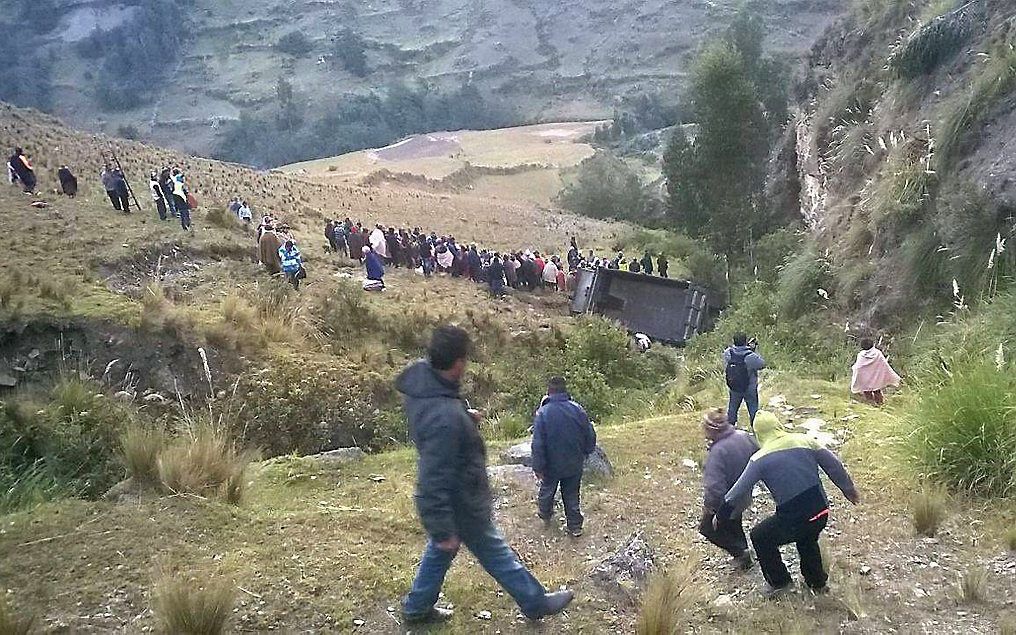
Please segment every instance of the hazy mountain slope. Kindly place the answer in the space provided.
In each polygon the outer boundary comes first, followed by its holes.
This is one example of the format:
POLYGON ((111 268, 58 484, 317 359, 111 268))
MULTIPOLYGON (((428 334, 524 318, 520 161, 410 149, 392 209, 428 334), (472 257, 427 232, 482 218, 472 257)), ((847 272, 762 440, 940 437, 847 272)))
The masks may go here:
MULTIPOLYGON (((705 37, 723 27, 738 2, 734 0, 649 0, 565 2, 461 0, 376 0, 365 4, 347 1, 197 0, 174 7, 171 20, 184 25, 182 45, 167 45, 164 69, 156 59, 142 72, 142 87, 158 86, 145 104, 116 114, 98 106, 95 85, 102 56, 83 44, 96 29, 102 31, 131 24, 144 0, 100 2, 53 0, 56 26, 32 45, 53 61, 53 108, 75 125, 111 132, 128 125, 148 140, 207 154, 220 123, 238 118, 243 110, 275 103, 278 79, 287 78, 308 101, 311 113, 338 95, 388 87, 392 83, 426 81, 438 87, 457 87, 468 81, 517 111, 520 120, 591 118, 609 114, 615 99, 638 91, 675 90, 681 83, 691 55, 705 37), (368 73, 362 79, 348 72, 333 58, 332 39, 347 28, 365 40, 368 73), (307 36, 309 47, 299 55, 284 54, 276 46, 282 36, 295 31, 307 36)), ((806 50, 844 7, 834 0, 767 0, 772 45, 794 56, 806 50)), ((17 26, 18 15, 1 20, 17 26)))

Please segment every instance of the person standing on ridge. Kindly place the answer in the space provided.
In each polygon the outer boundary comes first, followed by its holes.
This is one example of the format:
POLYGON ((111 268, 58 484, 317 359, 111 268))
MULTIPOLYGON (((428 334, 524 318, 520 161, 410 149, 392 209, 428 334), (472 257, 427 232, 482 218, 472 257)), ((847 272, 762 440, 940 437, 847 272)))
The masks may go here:
POLYGON ((709 446, 703 469, 703 513, 698 532, 710 542, 730 554, 735 567, 741 570, 749 570, 753 564, 743 527, 742 512, 751 504, 750 495, 742 500, 734 501, 737 510, 733 518, 717 517, 717 511, 724 505, 724 497, 743 472, 751 457, 759 448, 754 438, 745 432, 737 430, 728 422, 726 414, 720 408, 707 413, 703 420, 703 430, 709 446))
POLYGON ((728 420, 731 425, 736 426, 741 403, 746 404, 750 420, 753 423, 759 407, 758 386, 758 372, 765 367, 765 360, 756 352, 757 344, 753 339, 750 343, 745 333, 736 333, 733 338, 733 345, 723 352, 726 382, 729 390, 728 420))
POLYGON ((186 231, 192 227, 190 215, 191 210, 188 195, 189 193, 185 185, 183 173, 177 168, 172 171, 173 195, 174 206, 178 213, 182 228, 186 231))
POLYGON ((165 197, 156 171, 150 172, 150 181, 149 186, 152 197, 157 209, 160 220, 167 221, 167 206, 165 197))
POLYGON ((78 184, 77 179, 70 169, 67 165, 63 165, 58 171, 58 179, 61 185, 61 190, 63 194, 71 198, 75 197, 78 191, 78 184))
POLYGON ((776 416, 768 411, 760 411, 753 426, 761 449, 753 455, 744 471, 724 497, 724 502, 714 519, 715 527, 719 526, 719 519, 732 519, 739 510, 739 502, 749 500, 755 484, 762 480, 776 503, 775 514, 758 523, 751 531, 751 540, 766 583, 763 595, 767 598, 779 597, 789 591, 792 579, 780 554, 780 546, 795 542, 800 558, 801 573, 807 586, 815 593, 825 593, 828 576, 824 568, 818 540, 828 521, 829 503, 819 475, 820 467, 853 505, 859 504, 860 496, 848 472, 838 457, 809 436, 784 430, 776 416))
POLYGON ((486 447, 478 429, 481 413, 469 409, 459 392, 471 350, 470 336, 458 327, 442 326, 433 333, 426 358, 410 364, 397 379, 396 388, 403 395, 410 435, 418 453, 415 501, 420 520, 429 538, 411 589, 402 602, 403 626, 449 621, 453 616, 453 610, 436 606, 445 576, 463 543, 489 574, 511 595, 527 618, 536 620, 562 612, 573 599, 573 592, 566 590, 549 593, 521 562, 494 523, 492 517, 492 494, 487 476, 486 447))
POLYGON ((552 377, 548 383, 548 393, 534 418, 532 444, 532 468, 540 484, 538 496, 538 516, 548 525, 552 520, 556 494, 559 488, 565 511, 567 532, 575 538, 583 534, 584 517, 580 507, 580 491, 585 459, 593 452, 596 446, 596 433, 584 409, 570 397, 563 377, 552 377))
POLYGON ((668 273, 669 269, 669 262, 665 255, 661 253, 657 259, 657 270, 660 277, 665 278, 669 277, 668 273))
POLYGON ((119 209, 126 214, 130 214, 130 207, 129 190, 126 178, 123 172, 118 168, 112 170, 112 183, 114 187, 114 194, 119 201, 119 209))
POLYGON ((31 194, 35 192, 37 182, 34 170, 28 157, 21 147, 16 147, 8 162, 9 173, 12 173, 21 184, 24 192, 31 194))
POLYGON ((283 245, 279 248, 278 253, 282 271, 295 290, 299 290, 300 281, 303 271, 302 257, 298 248, 292 239, 287 239, 283 245))
POLYGON ((649 251, 647 250, 644 255, 641 261, 641 267, 643 272, 647 275, 653 275, 653 259, 649 251))

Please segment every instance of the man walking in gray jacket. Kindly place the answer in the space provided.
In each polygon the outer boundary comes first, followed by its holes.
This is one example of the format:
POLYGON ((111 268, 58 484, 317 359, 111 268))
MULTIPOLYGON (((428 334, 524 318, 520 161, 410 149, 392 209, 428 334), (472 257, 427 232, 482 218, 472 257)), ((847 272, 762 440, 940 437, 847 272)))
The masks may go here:
POLYGON ((540 483, 538 498, 538 515, 547 523, 551 522, 556 494, 559 487, 565 510, 568 532, 574 537, 582 536, 584 519, 580 509, 580 489, 585 459, 596 447, 596 434, 584 409, 568 395, 565 380, 561 377, 552 377, 548 384, 548 394, 534 418, 532 446, 532 467, 540 483))
POLYGON ((434 332, 428 351, 428 358, 411 364, 397 379, 397 389, 403 394, 410 435, 418 453, 415 501, 421 522, 428 535, 428 542, 411 589, 403 602, 404 623, 412 624, 447 621, 452 618, 452 610, 435 607, 446 574, 461 545, 465 544, 479 562, 515 600, 526 617, 535 620, 561 612, 574 597, 570 590, 548 593, 520 561, 493 522, 490 488, 486 470, 486 447, 477 427, 481 414, 467 408, 459 393, 471 346, 469 335, 458 327, 444 326, 434 332))

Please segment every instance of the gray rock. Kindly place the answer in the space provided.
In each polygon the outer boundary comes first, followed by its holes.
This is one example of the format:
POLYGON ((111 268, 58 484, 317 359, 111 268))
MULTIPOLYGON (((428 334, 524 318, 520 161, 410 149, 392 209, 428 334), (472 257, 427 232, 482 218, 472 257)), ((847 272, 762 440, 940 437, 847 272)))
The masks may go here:
POLYGON ((504 485, 517 485, 525 487, 536 488, 537 482, 530 467, 518 464, 493 466, 487 468, 488 476, 492 483, 504 485))
MULTIPOLYGON (((608 456, 601 446, 597 445, 593 452, 587 458, 584 465, 584 475, 588 477, 601 478, 611 478, 614 474, 614 470, 608 456)), ((501 462, 506 465, 518 465, 528 467, 532 467, 532 450, 530 441, 526 441, 510 447, 502 452, 500 456, 501 462)))
POLYGON ((5 387, 9 388, 16 387, 18 379, 8 372, 0 371, 0 387, 5 387))
POLYGON ((585 460, 583 472, 584 476, 596 478, 612 478, 614 475, 614 469, 607 455, 601 446, 597 445, 592 453, 585 460))
POLYGON ((331 464, 341 464, 359 462, 367 457, 363 450, 357 447, 350 447, 348 448, 341 448, 314 455, 307 456, 308 458, 331 464))
POLYGON ((531 441, 526 441, 510 447, 502 452, 500 456, 502 463, 506 465, 519 465, 531 467, 532 463, 532 452, 531 441))

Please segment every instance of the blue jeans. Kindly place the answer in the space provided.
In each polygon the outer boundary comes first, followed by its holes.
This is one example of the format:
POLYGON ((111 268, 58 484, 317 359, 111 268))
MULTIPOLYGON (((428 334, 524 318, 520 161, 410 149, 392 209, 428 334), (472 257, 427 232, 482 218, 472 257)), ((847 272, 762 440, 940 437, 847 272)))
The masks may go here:
POLYGON ((186 205, 180 205, 178 202, 177 209, 181 223, 182 228, 186 230, 191 226, 190 212, 190 208, 186 205))
POLYGON ((730 391, 728 410, 728 420, 731 425, 736 425, 738 418, 738 412, 743 401, 746 404, 750 420, 753 424, 754 419, 759 408, 759 401, 757 387, 754 387, 743 393, 730 391))
MULTIPOLYGON (((483 530, 460 537, 482 566, 514 599, 525 615, 539 615, 544 608, 546 590, 525 567, 507 544, 497 528, 490 524, 483 530)), ((403 601, 403 610, 406 615, 418 616, 427 614, 436 604, 446 574, 457 554, 446 552, 438 548, 433 540, 429 539, 411 589, 403 601)))

